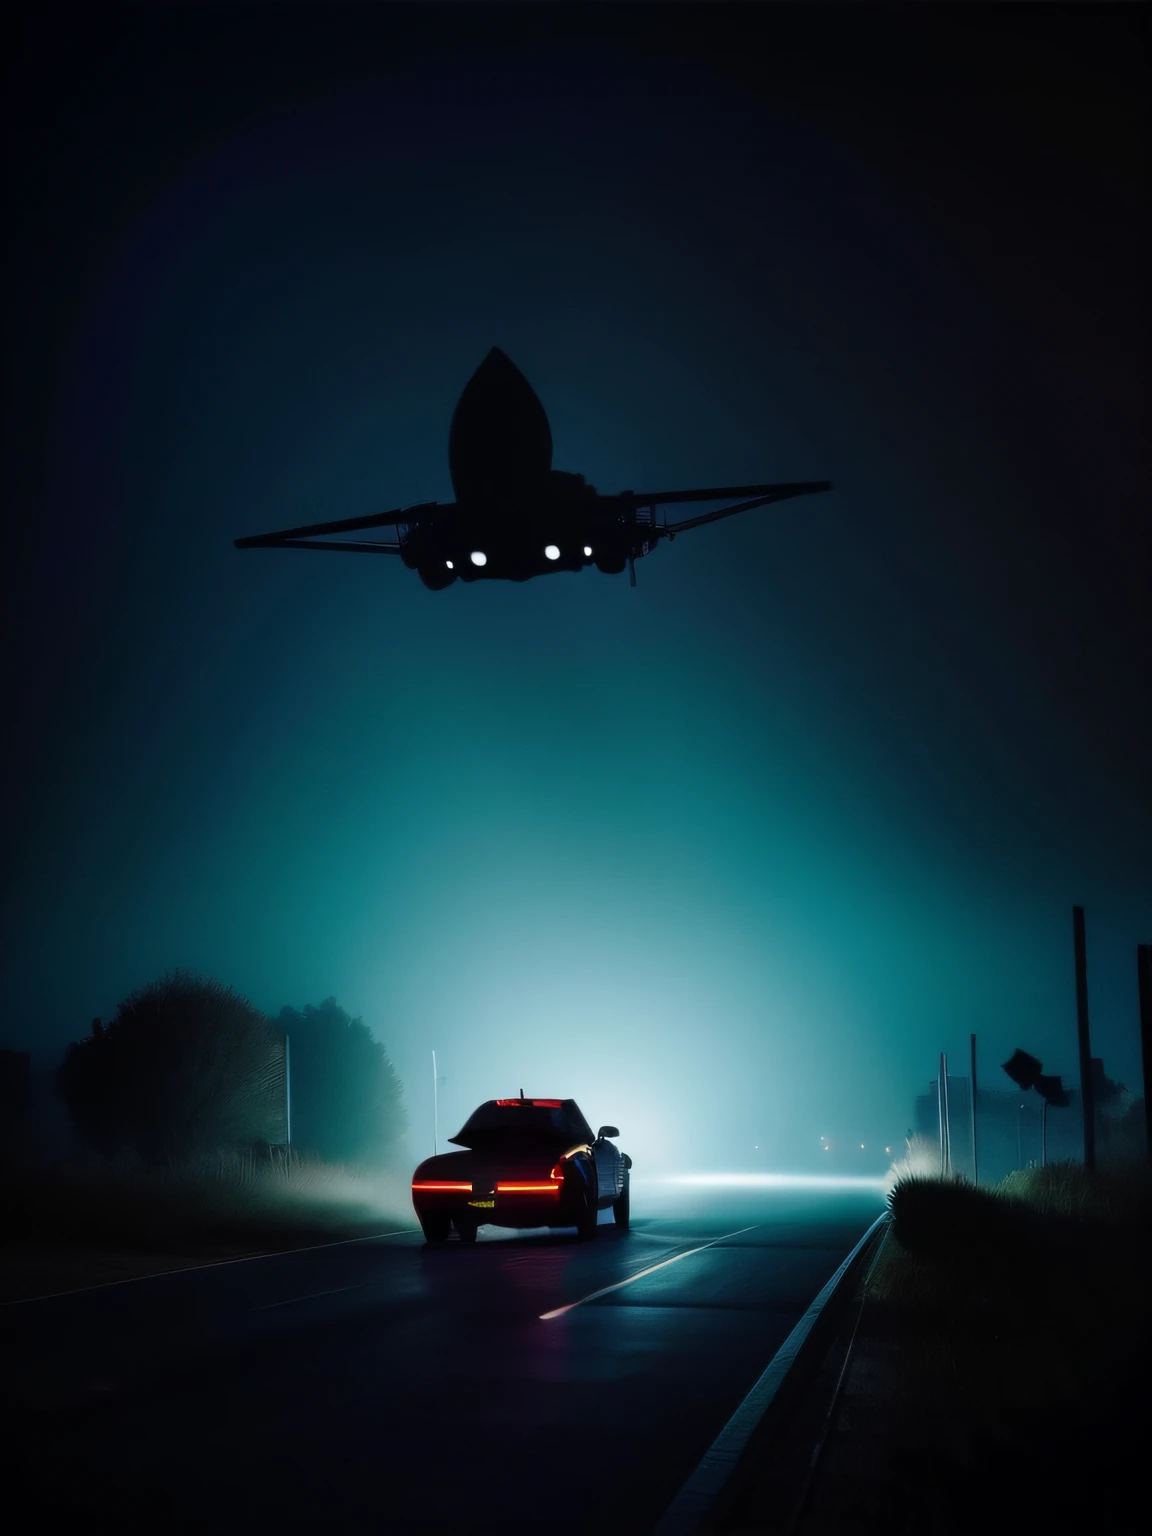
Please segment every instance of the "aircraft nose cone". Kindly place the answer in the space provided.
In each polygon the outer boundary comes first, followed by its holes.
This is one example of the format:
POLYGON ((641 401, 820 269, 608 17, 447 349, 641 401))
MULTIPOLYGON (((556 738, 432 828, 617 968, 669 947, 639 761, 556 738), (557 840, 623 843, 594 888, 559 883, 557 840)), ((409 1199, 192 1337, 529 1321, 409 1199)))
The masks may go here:
POLYGON ((493 346, 465 386, 453 414, 449 438, 449 467, 457 502, 490 503, 527 496, 547 477, 552 465, 552 438, 545 409, 526 378, 501 349, 493 346))

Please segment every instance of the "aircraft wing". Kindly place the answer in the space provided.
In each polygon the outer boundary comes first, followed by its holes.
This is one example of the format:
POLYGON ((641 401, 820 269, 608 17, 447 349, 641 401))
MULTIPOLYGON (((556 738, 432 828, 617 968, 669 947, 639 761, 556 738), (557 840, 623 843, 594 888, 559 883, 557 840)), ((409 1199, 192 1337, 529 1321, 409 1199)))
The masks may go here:
POLYGON ((433 502, 361 517, 303 526, 271 533, 244 537, 234 540, 235 548, 283 547, 331 549, 358 552, 374 552, 396 554, 400 552, 400 543, 389 541, 330 541, 315 536, 419 523, 422 515, 432 510, 451 511, 455 504, 440 504, 433 502))
POLYGON ((768 504, 799 496, 827 491, 832 488, 832 482, 802 482, 771 485, 703 489, 689 491, 636 494, 633 499, 640 505, 680 504, 696 501, 714 500, 736 496, 746 498, 736 503, 697 516, 660 526, 659 533, 673 535, 768 504))

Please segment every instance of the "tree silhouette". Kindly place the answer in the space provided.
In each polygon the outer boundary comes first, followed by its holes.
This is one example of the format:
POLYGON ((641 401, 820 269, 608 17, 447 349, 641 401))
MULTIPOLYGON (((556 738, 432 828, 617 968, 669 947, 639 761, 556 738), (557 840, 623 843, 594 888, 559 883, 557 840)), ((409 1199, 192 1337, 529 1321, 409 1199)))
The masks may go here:
POLYGON ((108 1150, 130 1150, 149 1161, 284 1138, 284 1043, 267 1016, 218 981, 177 970, 125 998, 108 1024, 94 1019, 90 1037, 69 1046, 56 1078, 76 1128, 87 1139, 108 1150))
POLYGON ((291 1038, 292 1146, 334 1162, 383 1163, 406 1127, 401 1085, 384 1049, 360 1018, 353 1018, 330 997, 318 1006, 306 1005, 302 1012, 285 1006, 278 1015, 278 1024, 291 1038))

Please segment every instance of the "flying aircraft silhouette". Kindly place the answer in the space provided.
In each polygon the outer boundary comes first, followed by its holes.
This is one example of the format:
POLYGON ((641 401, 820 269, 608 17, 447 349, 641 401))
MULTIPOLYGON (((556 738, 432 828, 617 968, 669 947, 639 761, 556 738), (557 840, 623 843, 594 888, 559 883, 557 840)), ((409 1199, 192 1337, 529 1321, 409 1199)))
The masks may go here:
POLYGON ((451 420, 448 455, 455 502, 429 502, 379 513, 235 539, 235 548, 303 548, 398 556, 431 590, 442 590, 457 580, 503 579, 517 581, 592 565, 605 574, 619 575, 627 568, 635 586, 635 561, 681 533, 773 502, 832 489, 828 481, 601 495, 580 475, 552 469, 552 437, 545 409, 526 378, 504 352, 494 346, 465 386, 451 420), (657 518, 660 507, 739 498, 735 503, 673 523, 657 518), (334 539, 323 536, 390 527, 396 529, 393 541, 334 539))

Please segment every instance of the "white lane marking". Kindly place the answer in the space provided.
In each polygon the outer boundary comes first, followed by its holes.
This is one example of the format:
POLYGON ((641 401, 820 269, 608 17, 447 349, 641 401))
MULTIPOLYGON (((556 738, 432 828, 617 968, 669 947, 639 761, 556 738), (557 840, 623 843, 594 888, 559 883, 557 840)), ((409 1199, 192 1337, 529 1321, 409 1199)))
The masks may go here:
POLYGON ((262 1310, 268 1310, 323 1296, 342 1293, 357 1289, 363 1288, 366 1283, 329 1289, 296 1297, 289 1298, 285 1300, 248 1309, 250 1312, 262 1310))
POLYGON ((215 1261, 126 1278, 34 1297, 17 1299, 0 1304, 6 1307, 12 1307, 81 1294, 93 1291, 217 1267, 309 1252, 337 1246, 344 1246, 399 1235, 412 1235, 420 1229, 399 1229, 395 1231, 370 1234, 363 1237, 274 1252, 243 1255, 227 1260, 215 1261))
POLYGON ((623 1280, 597 1290, 577 1301, 540 1315, 540 1320, 550 1320, 560 1316, 571 1310, 631 1284, 640 1279, 662 1268, 707 1249, 728 1239, 755 1229, 759 1224, 754 1225, 729 1233, 646 1268, 623 1280))

